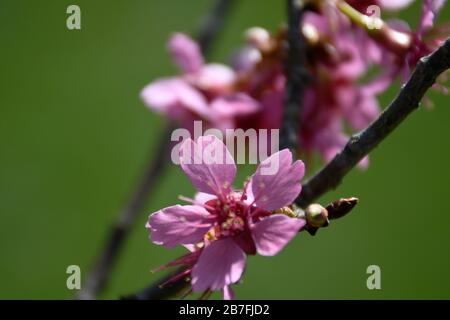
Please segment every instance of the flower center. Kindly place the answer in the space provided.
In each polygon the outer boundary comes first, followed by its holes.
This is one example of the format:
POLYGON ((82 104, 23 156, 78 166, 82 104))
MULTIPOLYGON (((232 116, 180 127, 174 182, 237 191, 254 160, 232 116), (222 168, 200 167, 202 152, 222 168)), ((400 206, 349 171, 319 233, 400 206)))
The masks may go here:
POLYGON ((227 237, 233 237, 235 238, 244 236, 245 233, 249 233, 249 223, 255 223, 272 213, 264 210, 255 206, 251 206, 244 201, 245 199, 240 192, 233 192, 228 195, 226 201, 222 201, 218 199, 214 199, 206 202, 206 208, 210 214, 214 216, 216 220, 212 228, 207 233, 205 236, 205 240, 212 241, 227 237))
POLYGON ((205 237, 210 241, 219 239, 225 237, 234 237, 245 231, 248 227, 247 219, 249 214, 254 210, 241 200, 241 193, 232 193, 227 198, 225 202, 216 199, 208 201, 206 204, 209 212, 216 217, 216 221, 213 227, 208 232, 205 237))

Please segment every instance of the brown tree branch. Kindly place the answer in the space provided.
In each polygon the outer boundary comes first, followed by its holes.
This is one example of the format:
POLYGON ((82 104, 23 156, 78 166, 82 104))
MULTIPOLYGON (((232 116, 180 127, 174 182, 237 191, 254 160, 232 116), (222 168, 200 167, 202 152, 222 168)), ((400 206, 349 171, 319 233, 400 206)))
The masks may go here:
POLYGON ((296 202, 300 207, 305 207, 313 201, 325 193, 337 187, 340 183, 345 175, 362 159, 367 155, 381 142, 412 112, 418 108, 421 100, 428 89, 434 84, 437 77, 443 72, 450 68, 450 38, 448 38, 443 45, 430 55, 422 58, 419 62, 406 84, 401 90, 397 96, 375 121, 362 131, 352 136, 342 151, 337 154, 330 162, 306 182, 303 186, 302 191, 296 202))
MULTIPOLYGON (((159 141, 155 151, 152 154, 152 158, 140 179, 135 190, 111 227, 104 244, 100 250, 92 268, 88 274, 80 292, 77 294, 76 299, 95 299, 97 296, 106 285, 111 272, 125 241, 133 226, 149 194, 155 185, 164 168, 165 164, 169 162, 170 148, 170 140, 171 134, 175 127, 173 123, 169 122, 166 127, 159 141)), ((203 19, 199 29, 197 39, 203 54, 208 51, 213 41, 217 36, 224 22, 226 15, 230 8, 234 0, 216 0, 213 6, 203 19)))
POLYGON ((175 125, 171 123, 167 123, 159 142, 152 154, 148 167, 146 167, 129 199, 111 226, 105 241, 97 257, 91 270, 87 275, 82 287, 76 297, 77 299, 88 300, 95 299, 98 293, 104 288, 107 283, 108 278, 117 259, 125 241, 135 222, 144 204, 148 194, 156 183, 164 168, 165 164, 169 161, 170 147, 170 137, 175 125))
POLYGON ((298 137, 302 100, 307 76, 305 66, 305 44, 302 33, 299 32, 303 13, 303 9, 301 3, 295 0, 287 0, 288 31, 287 34, 287 49, 284 67, 284 71, 286 78, 286 86, 285 88, 283 117, 280 135, 280 149, 289 148, 292 152, 298 149, 298 137))

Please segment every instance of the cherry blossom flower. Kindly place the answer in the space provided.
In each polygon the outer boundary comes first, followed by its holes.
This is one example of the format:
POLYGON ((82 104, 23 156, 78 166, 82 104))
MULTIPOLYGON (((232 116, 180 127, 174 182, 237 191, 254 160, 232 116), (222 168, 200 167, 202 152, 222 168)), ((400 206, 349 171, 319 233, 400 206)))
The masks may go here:
POLYGON ((224 299, 232 298, 233 294, 229 286, 239 281, 244 271, 247 255, 259 254, 265 256, 272 256, 281 251, 306 223, 304 219, 276 212, 282 208, 292 204, 301 191, 300 181, 304 174, 304 164, 301 160, 293 161, 291 152, 286 149, 276 153, 260 163, 255 172, 242 190, 233 189, 232 185, 236 174, 236 166, 231 155, 224 144, 214 136, 201 137, 195 142, 188 138, 182 145, 180 163, 182 169, 199 193, 190 205, 177 205, 168 207, 151 214, 146 226, 150 233, 150 239, 156 244, 170 248, 181 244, 191 251, 184 256, 164 266, 184 266, 184 271, 174 277, 171 281, 187 276, 191 276, 191 285, 194 292, 222 291, 224 299), (265 170, 274 166, 278 169, 269 174, 265 170), (213 161, 198 162, 208 158, 212 153, 213 161))
POLYGON ((157 112, 165 114, 172 119, 177 121, 186 128, 190 129, 194 120, 203 119, 212 127, 222 129, 235 127, 235 120, 256 112, 260 104, 245 93, 234 90, 234 86, 237 79, 235 72, 228 66, 221 64, 205 64, 198 44, 186 35, 179 33, 174 33, 168 41, 168 50, 183 75, 177 77, 163 78, 155 81, 146 86, 141 93, 141 98, 148 107, 157 112))

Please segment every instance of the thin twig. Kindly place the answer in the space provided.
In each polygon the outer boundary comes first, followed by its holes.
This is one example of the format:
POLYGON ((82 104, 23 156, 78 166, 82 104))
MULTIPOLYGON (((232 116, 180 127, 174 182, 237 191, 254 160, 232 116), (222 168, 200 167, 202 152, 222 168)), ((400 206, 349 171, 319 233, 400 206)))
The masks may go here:
POLYGON ((169 281, 183 270, 177 269, 175 271, 170 273, 156 282, 140 291, 136 293, 124 296, 120 299, 125 300, 160 300, 169 299, 174 297, 189 289, 187 289, 190 284, 185 278, 179 279, 178 281, 172 282, 163 286, 162 284, 168 283, 169 281))
POLYGON ((198 28, 197 36, 196 38, 203 54, 205 55, 209 50, 214 41, 222 28, 225 20, 230 11, 231 7, 236 0, 215 0, 215 2, 212 6, 210 10, 202 19, 198 28))
MULTIPOLYGON (((353 136, 345 147, 335 158, 304 185, 301 195, 296 201, 300 206, 305 207, 315 199, 338 185, 342 179, 356 164, 382 141, 413 111, 417 108, 426 91, 430 88, 441 73, 450 68, 450 37, 440 48, 430 55, 421 59, 409 80, 389 106, 368 128, 353 136)), ((163 289, 158 287, 162 280, 152 284, 137 294, 129 296, 127 298, 142 300, 161 299, 167 297, 181 286, 187 286, 186 280, 182 279, 163 289)), ((339 213, 332 217, 337 219, 345 214, 339 213)))
POLYGON ((305 66, 305 44, 302 33, 299 30, 303 13, 303 9, 300 1, 292 0, 287 0, 288 29, 287 38, 287 52, 284 65, 284 70, 286 78, 286 83, 284 99, 284 109, 283 118, 280 135, 280 149, 287 148, 294 151, 298 148, 298 136, 302 101, 305 85, 307 78, 305 66))
MULTIPOLYGON (((95 299, 97 296, 106 285, 112 269, 119 255, 120 251, 146 200, 148 195, 153 188, 163 170, 165 164, 169 162, 170 146, 170 136, 175 126, 174 124, 169 122, 166 127, 156 149, 152 154, 155 157, 151 159, 130 199, 118 216, 117 220, 112 225, 106 240, 97 257, 92 268, 88 274, 81 290, 76 297, 78 299, 95 299)), ((202 21, 199 28, 197 39, 203 54, 206 54, 221 28, 228 12, 234 0, 216 0, 214 4, 202 21)))
POLYGON ((125 206, 119 214, 116 221, 111 226, 105 242, 95 261, 93 268, 89 272, 81 290, 75 298, 85 300, 95 299, 97 295, 105 286, 114 264, 127 237, 139 214, 140 210, 144 204, 148 194, 156 183, 165 165, 169 161, 170 147, 170 137, 174 127, 173 123, 168 123, 154 152, 148 166, 142 175, 134 191, 125 206))
POLYGON ((345 175, 362 159, 367 155, 395 129, 408 115, 419 107, 421 100, 428 89, 434 84, 437 77, 443 72, 450 68, 450 38, 448 38, 442 46, 430 55, 422 58, 406 84, 401 90, 397 96, 378 118, 364 130, 352 136, 342 151, 335 156, 330 162, 304 184, 300 195, 296 202, 299 206, 304 207, 325 193, 337 187, 340 183, 345 175))

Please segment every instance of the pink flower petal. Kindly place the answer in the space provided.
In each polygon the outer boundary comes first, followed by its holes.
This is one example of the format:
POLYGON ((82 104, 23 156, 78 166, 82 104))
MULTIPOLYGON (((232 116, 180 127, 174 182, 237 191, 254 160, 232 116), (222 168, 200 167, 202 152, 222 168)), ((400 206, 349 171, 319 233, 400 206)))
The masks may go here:
POLYGON ((281 87, 274 90, 267 90, 262 94, 261 99, 261 106, 262 110, 259 114, 262 128, 275 129, 280 128, 281 123, 283 114, 283 110, 282 106, 284 94, 284 83, 281 87))
POLYGON ((207 119, 209 116, 210 112, 207 101, 201 92, 191 86, 183 80, 179 79, 176 83, 173 84, 171 89, 176 92, 179 103, 184 107, 189 110, 207 119))
POLYGON ((394 11, 401 9, 410 5, 414 0, 378 0, 379 3, 382 8, 387 10, 394 11))
POLYGON ((224 144, 216 136, 204 136, 199 138, 197 143, 188 138, 181 147, 182 155, 180 158, 180 162, 182 169, 193 185, 198 191, 210 194, 214 194, 222 198, 230 192, 232 183, 236 174, 236 167, 233 158, 224 144))
POLYGON ((176 93, 172 89, 173 82, 179 80, 176 78, 162 78, 164 79, 157 80, 144 87, 140 95, 145 104, 156 111, 163 112, 169 108, 173 106, 178 102, 178 98, 176 93))
POLYGON ((365 157, 358 162, 357 167, 361 170, 366 170, 368 168, 369 164, 369 157, 367 156, 365 157))
POLYGON ((251 185, 248 189, 249 194, 249 198, 252 198, 257 206, 269 211, 283 207, 292 203, 300 193, 301 189, 300 180, 303 178, 305 170, 303 162, 299 160, 292 163, 292 154, 288 149, 284 149, 261 162, 251 180, 251 185))
POLYGON ((213 101, 210 106, 213 110, 218 112, 221 116, 228 117, 236 116, 241 115, 248 115, 254 113, 259 110, 260 107, 258 102, 246 94, 242 93, 237 93, 225 96, 221 96, 213 101))
POLYGON ((141 97, 145 104, 157 112, 161 112, 176 117, 183 111, 188 111, 193 112, 207 119, 210 117, 211 112, 204 97, 199 91, 192 87, 180 78, 164 78, 153 82, 146 86, 141 92, 141 97))
POLYGON ((194 198, 194 200, 198 203, 199 203, 203 204, 210 200, 212 200, 218 198, 214 195, 206 193, 201 192, 197 192, 194 198))
POLYGON ((306 11, 304 15, 304 21, 305 25, 310 25, 314 27, 320 34, 325 34, 329 33, 330 24, 325 15, 322 15, 314 12, 308 11, 306 11))
POLYGON ((419 25, 417 29, 418 34, 422 34, 428 29, 432 27, 435 19, 442 7, 445 3, 445 0, 424 0, 423 2, 422 0, 422 5, 421 16, 419 21, 419 25))
POLYGON ((225 286, 222 290, 222 296, 223 300, 234 300, 235 297, 233 292, 230 286, 225 286))
POLYGON ((257 63, 259 63, 262 59, 262 55, 260 51, 252 46, 248 45, 235 52, 232 57, 231 64, 234 70, 241 72, 248 72, 255 67, 257 63))
POLYGON ((340 62, 337 66, 333 68, 333 77, 339 78, 340 77, 354 79, 356 79, 366 72, 368 67, 366 62, 361 55, 358 47, 354 39, 345 34, 341 34, 343 35, 336 36, 334 40, 336 49, 339 53, 340 62))
POLYGON ((197 243, 203 239, 203 237, 211 227, 213 220, 207 210, 200 206, 192 205, 180 206, 179 204, 174 206, 168 207, 150 215, 146 226, 150 231, 150 239, 156 244, 163 245, 167 247, 173 247, 178 244, 184 245, 197 243))
POLYGON ((208 64, 201 68, 197 73, 187 76, 187 80, 192 83, 196 86, 206 91, 211 91, 217 94, 222 94, 230 91, 236 80, 236 75, 234 71, 229 67, 225 65, 219 64, 208 64))
POLYGON ((271 256, 275 255, 284 248, 284 247, 298 232, 306 223, 304 219, 291 218, 282 214, 274 214, 253 225, 251 230, 254 241, 256 245, 257 251, 260 255, 267 256, 271 256))
POLYGON ((346 120, 347 120, 352 128, 356 130, 360 130, 364 128, 377 118, 380 111, 378 101, 375 96, 375 95, 370 92, 372 90, 367 90, 363 87, 349 87, 351 93, 345 95, 349 97, 351 96, 353 100, 351 103, 340 103, 340 107, 346 120))
POLYGON ((177 64, 180 69, 183 73, 191 73, 196 72, 200 70, 204 63, 203 57, 201 53, 200 49, 197 43, 185 34, 179 33, 174 33, 169 40, 168 45, 168 49, 174 60, 177 64))
POLYGON ((184 244, 183 247, 185 247, 188 251, 193 252, 197 250, 198 249, 196 245, 194 244, 184 244))
POLYGON ((203 249, 198 261, 193 268, 192 275, 192 287, 194 292, 201 292, 209 289, 214 291, 223 289, 226 286, 230 284, 235 283, 240 279, 245 267, 246 259, 246 255, 234 241, 230 238, 226 238, 226 239, 214 241, 203 249))

